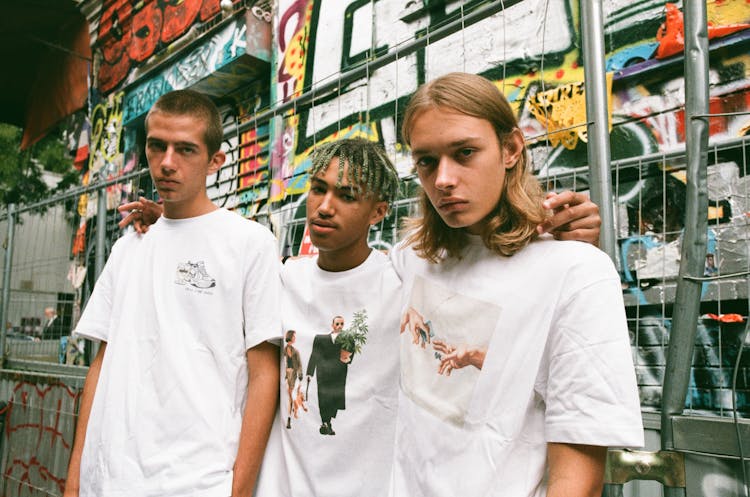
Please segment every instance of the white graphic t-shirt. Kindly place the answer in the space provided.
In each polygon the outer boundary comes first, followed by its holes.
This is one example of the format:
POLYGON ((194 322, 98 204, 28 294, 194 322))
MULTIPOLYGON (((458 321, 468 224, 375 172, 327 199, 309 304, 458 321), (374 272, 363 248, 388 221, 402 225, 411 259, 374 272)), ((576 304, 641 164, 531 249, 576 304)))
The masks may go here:
POLYGON ((387 493, 392 465, 398 383, 398 310, 401 284, 387 256, 373 249, 367 260, 356 268, 342 272, 327 272, 318 267, 316 257, 288 260, 282 269, 283 291, 283 331, 281 350, 281 390, 279 424, 273 428, 280 437, 281 466, 270 459, 277 450, 272 447, 266 456, 257 496, 336 496, 381 497, 387 493))
POLYGON ((643 438, 642 422, 619 278, 607 255, 586 243, 538 240, 508 259, 486 250, 478 236, 472 238, 462 257, 433 264, 418 257, 411 248, 400 246, 391 253, 394 266, 403 279, 406 304, 402 314, 407 329, 400 335, 401 383, 395 462, 391 495, 398 497, 446 497, 455 495, 533 497, 546 496, 546 446, 551 442, 614 446, 642 446, 643 438))
POLYGON ((221 209, 198 217, 178 220, 160 218, 143 237, 131 233, 117 241, 75 331, 79 335, 108 342, 89 419, 81 463, 81 497, 98 497, 147 495, 209 497, 226 497, 231 494, 232 470, 236 456, 247 387, 246 350, 270 338, 277 339, 280 332, 280 280, 275 238, 266 228, 221 209))

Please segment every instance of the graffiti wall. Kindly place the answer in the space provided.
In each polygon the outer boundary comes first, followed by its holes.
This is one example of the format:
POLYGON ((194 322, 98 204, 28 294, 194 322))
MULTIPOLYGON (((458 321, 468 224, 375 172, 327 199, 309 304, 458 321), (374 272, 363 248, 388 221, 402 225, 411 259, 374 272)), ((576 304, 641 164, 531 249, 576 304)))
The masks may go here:
MULTIPOLYGON (((274 200, 299 193, 304 184, 302 158, 311 145, 356 122, 378 125, 384 135, 379 138, 389 150, 400 151, 397 120, 406 98, 423 82, 449 71, 478 72, 497 82, 517 109, 524 131, 535 148, 535 166, 543 172, 553 174, 586 164, 586 140, 562 140, 554 133, 560 128, 585 123, 582 55, 580 51, 579 9, 576 1, 527 0, 474 23, 419 50, 406 52, 391 64, 368 73, 367 78, 340 87, 315 99, 315 106, 291 110, 272 135, 274 169, 278 180, 284 182, 285 191, 275 188, 274 200), (538 105, 542 94, 544 105, 538 105)), ((673 51, 681 46, 673 40, 682 29, 682 14, 676 6, 662 1, 643 0, 634 2, 605 2, 605 25, 610 86, 613 155, 615 159, 678 149, 684 142, 684 82, 682 78, 682 55, 673 51), (656 54, 660 45, 669 45, 667 55, 656 54)), ((354 1, 345 6, 330 0, 281 0, 274 46, 276 74, 271 101, 285 102, 319 84, 332 80, 369 59, 398 51, 405 41, 422 37, 476 7, 475 2, 427 8, 427 2, 375 2, 354 1)), ((710 21, 717 26, 712 42, 712 112, 736 112, 747 107, 746 45, 750 34, 750 7, 746 1, 708 2, 710 21)), ((711 131, 715 139, 741 136, 750 120, 747 116, 713 117, 711 131)))
POLYGON ((134 2, 127 0, 104 0, 98 25, 96 48, 101 57, 101 64, 97 72, 98 90, 107 93, 119 86, 135 79, 134 71, 148 64, 152 57, 160 55, 174 42, 185 36, 196 38, 201 24, 217 16, 220 12, 220 0, 186 0, 178 2, 164 2, 153 0, 134 2))

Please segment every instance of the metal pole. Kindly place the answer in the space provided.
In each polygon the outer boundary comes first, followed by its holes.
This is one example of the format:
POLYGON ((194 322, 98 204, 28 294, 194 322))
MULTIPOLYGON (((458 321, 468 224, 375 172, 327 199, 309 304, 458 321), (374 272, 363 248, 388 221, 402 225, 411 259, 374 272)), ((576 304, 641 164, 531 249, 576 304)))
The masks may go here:
MULTIPOLYGON (((96 243, 95 250, 95 267, 94 267, 96 279, 98 279, 104 268, 106 261, 106 252, 105 248, 106 240, 106 220, 107 214, 106 185, 102 184, 97 193, 96 243)), ((99 342, 87 341, 84 355, 86 363, 90 365, 98 350, 99 342)))
MULTIPOLYGON (((670 338, 662 397, 661 436, 662 449, 674 449, 672 418, 683 413, 688 388, 700 303, 702 283, 688 278, 702 276, 704 272, 707 241, 707 223, 708 200, 707 196, 708 120, 707 115, 709 110, 707 13, 705 0, 684 0, 685 69, 685 93, 687 177, 685 228, 683 236, 679 276, 673 311, 673 322, 670 338)), ((684 489, 665 488, 665 497, 684 496, 684 489)))
POLYGON ((6 341, 8 314, 10 298, 11 272, 12 268, 13 246, 15 227, 16 208, 15 204, 8 204, 7 227, 7 236, 5 246, 4 268, 3 273, 2 304, 0 311, 0 320, 3 324, 3 330, 0 334, 0 365, 4 365, 6 354, 5 345, 6 341))
POLYGON ((98 278, 104 267, 106 260, 106 253, 105 249, 106 237, 106 216, 107 212, 106 193, 106 188, 102 187, 97 194, 97 213, 96 236, 95 259, 95 272, 96 278, 98 278))
POLYGON ((598 205, 602 222, 599 244, 600 248, 617 264, 616 230, 614 224, 610 162, 610 145, 606 75, 604 59, 604 42, 602 4, 601 0, 581 0, 581 23, 584 64, 584 77, 588 142, 587 150, 590 174, 589 182, 592 201, 598 205))

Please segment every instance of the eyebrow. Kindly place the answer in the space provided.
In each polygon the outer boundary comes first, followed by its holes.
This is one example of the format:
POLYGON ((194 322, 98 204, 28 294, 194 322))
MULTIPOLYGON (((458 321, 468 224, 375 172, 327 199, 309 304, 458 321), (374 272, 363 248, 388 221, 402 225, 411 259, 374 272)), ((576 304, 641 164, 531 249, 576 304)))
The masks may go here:
MULTIPOLYGON (((336 188, 339 192, 352 194, 356 193, 356 188, 350 185, 343 185, 337 188, 336 188)), ((311 179, 311 183, 317 183, 324 186, 329 187, 328 182, 317 176, 313 176, 311 179)))
MULTIPOLYGON (((174 146, 187 147, 185 146, 199 148, 199 144, 197 143, 186 141, 179 141, 174 143, 174 146)), ((156 137, 146 137, 146 143, 149 144, 154 143, 165 144, 169 141, 156 137)))
MULTIPOLYGON (((447 144, 448 148, 459 148, 474 143, 481 139, 478 137, 470 137, 462 139, 453 141, 447 144)), ((412 154, 420 154, 429 153, 429 151, 424 149, 412 149, 412 154)))

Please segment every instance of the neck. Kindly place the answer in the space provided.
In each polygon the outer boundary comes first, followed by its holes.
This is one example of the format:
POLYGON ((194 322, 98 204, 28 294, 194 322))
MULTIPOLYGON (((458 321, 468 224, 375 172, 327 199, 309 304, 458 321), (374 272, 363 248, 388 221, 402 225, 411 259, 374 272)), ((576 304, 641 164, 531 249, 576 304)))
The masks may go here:
POLYGON ((166 218, 173 219, 186 219, 203 215, 218 209, 218 208, 205 194, 202 198, 193 200, 189 202, 171 202, 165 201, 163 214, 166 218))
POLYGON ((323 251, 319 252, 317 264, 320 268, 326 271, 333 272, 340 272, 352 269, 362 264, 369 256, 372 250, 366 243, 355 248, 350 248, 334 251, 323 251))

